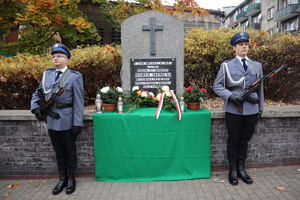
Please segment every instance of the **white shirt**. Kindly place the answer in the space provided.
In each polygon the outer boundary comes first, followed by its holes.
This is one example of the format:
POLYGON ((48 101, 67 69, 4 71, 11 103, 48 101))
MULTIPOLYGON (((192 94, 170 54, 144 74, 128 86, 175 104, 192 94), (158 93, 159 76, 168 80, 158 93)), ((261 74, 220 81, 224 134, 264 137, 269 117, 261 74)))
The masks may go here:
POLYGON ((236 57, 240 62, 243 67, 243 63, 242 59, 246 59, 245 64, 246 62, 247 67, 248 66, 249 58, 247 56, 242 58, 243 57, 237 56, 236 57))
POLYGON ((67 66, 65 67, 64 68, 60 70, 56 70, 56 73, 59 71, 63 72, 59 75, 61 76, 61 74, 62 74, 67 70, 67 66))

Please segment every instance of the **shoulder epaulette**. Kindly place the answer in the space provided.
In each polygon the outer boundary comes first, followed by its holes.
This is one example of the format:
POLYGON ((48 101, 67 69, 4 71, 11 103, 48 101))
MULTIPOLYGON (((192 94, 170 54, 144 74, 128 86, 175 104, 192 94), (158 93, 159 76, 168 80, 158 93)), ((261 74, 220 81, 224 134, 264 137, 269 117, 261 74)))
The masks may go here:
POLYGON ((73 70, 70 71, 73 73, 79 74, 79 71, 73 70))
POLYGON ((252 60, 251 58, 251 61, 255 62, 260 63, 260 62, 256 60, 252 60))
POLYGON ((234 59, 228 59, 223 61, 224 62, 228 62, 234 59))

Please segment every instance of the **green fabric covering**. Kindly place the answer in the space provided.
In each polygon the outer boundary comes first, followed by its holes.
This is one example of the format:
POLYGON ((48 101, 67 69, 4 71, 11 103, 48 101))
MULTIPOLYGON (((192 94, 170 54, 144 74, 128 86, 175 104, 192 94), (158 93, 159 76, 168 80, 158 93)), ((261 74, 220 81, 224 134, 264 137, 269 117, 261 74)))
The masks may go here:
POLYGON ((94 130, 95 171, 97 181, 149 181, 172 180, 178 180, 202 178, 210 178, 210 143, 211 115, 210 111, 203 109, 196 111, 187 110, 182 116, 181 121, 177 120, 177 113, 169 112, 163 109, 158 120, 154 116, 157 108, 140 108, 130 113, 124 113, 120 114, 116 112, 111 113, 105 112, 102 114, 93 114, 94 130))

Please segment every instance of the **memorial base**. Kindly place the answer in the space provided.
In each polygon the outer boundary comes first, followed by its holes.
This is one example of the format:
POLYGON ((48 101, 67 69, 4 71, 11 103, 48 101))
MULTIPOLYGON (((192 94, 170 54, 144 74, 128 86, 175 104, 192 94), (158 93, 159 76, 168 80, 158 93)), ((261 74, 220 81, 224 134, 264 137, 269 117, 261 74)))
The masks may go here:
POLYGON ((211 114, 208 110, 202 109, 195 111, 188 110, 182 114, 182 119, 177 121, 177 113, 162 110, 159 119, 155 119, 154 115, 157 108, 140 108, 130 113, 119 114, 115 112, 99 114, 93 114, 94 130, 95 171, 97 181, 151 181, 174 180, 179 180, 203 178, 209 178, 211 169, 210 162, 210 144, 211 114))

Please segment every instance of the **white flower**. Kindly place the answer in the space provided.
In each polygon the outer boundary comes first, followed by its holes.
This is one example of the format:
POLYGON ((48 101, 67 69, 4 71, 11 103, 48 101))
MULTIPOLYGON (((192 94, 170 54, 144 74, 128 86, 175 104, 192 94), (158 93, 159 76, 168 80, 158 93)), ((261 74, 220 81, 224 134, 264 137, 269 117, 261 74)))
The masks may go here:
POLYGON ((133 86, 132 88, 132 92, 133 91, 139 90, 139 87, 137 86, 133 86))
POLYGON ((153 99, 154 97, 154 93, 150 92, 148 93, 153 99))
POLYGON ((107 93, 110 89, 109 86, 105 86, 107 87, 103 87, 100 91, 103 93, 107 93))
POLYGON ((121 93, 122 91, 123 93, 123 89, 121 87, 117 87, 117 91, 121 93))
POLYGON ((142 92, 141 95, 141 97, 147 97, 147 93, 146 92, 142 92))
POLYGON ((167 95, 168 97, 172 96, 170 91, 167 91, 166 93, 166 97, 167 95))
POLYGON ((161 90, 165 92, 169 91, 169 86, 164 86, 160 89, 163 89, 161 90))

